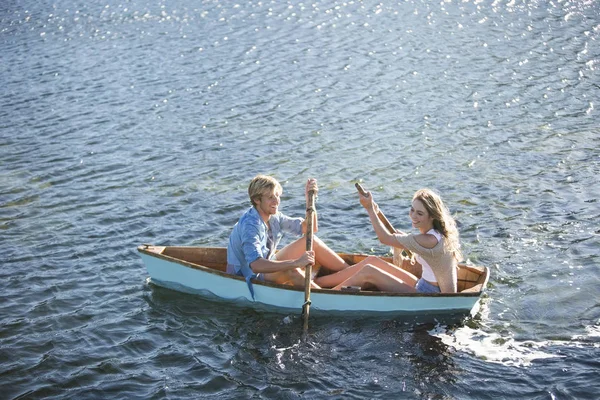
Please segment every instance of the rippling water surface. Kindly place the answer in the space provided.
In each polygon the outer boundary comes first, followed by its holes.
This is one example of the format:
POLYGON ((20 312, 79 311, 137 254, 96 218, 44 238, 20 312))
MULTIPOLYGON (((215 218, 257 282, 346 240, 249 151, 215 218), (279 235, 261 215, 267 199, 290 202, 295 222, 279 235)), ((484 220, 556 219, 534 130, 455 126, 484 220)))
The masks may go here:
POLYGON ((385 398, 517 398, 540 399, 595 398, 600 392, 599 184, 600 3, 593 1, 398 1, 390 2, 162 1, 23 1, 0 4, 0 334, 0 387, 3 398, 385 398), (303 184, 310 175, 319 178, 319 235, 339 251, 385 254, 356 199, 353 182, 360 180, 373 191, 385 213, 397 227, 408 230, 407 206, 414 190, 426 186, 438 189, 459 221, 465 253, 472 262, 492 268, 489 290, 478 317, 460 324, 426 323, 394 317, 313 317, 307 340, 302 340, 299 318, 224 305, 150 285, 135 246, 142 244, 225 246, 231 228, 246 207, 247 182, 258 173, 272 174, 284 183, 283 212, 302 216, 303 184))

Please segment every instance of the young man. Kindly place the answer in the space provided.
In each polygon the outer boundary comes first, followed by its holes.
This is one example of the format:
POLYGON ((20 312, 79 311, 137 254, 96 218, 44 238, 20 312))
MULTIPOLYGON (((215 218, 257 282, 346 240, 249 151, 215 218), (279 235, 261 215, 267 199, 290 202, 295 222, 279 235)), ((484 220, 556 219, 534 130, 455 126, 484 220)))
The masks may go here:
MULTIPOLYGON (((227 250, 227 272, 236 275, 244 276, 249 284, 252 278, 279 283, 290 283, 295 286, 305 287, 304 267, 317 262, 328 269, 338 271, 349 266, 317 237, 313 238, 313 251, 306 251, 306 242, 303 236, 275 253, 284 232, 302 235, 307 232, 306 221, 302 218, 290 218, 278 210, 282 188, 279 182, 270 176, 258 175, 250 183, 248 191, 252 207, 245 212, 233 228, 227 250)), ((316 179, 308 179, 304 193, 308 201, 308 193, 311 189, 317 194, 318 190, 316 179)), ((314 231, 318 231, 316 214, 315 212, 314 231)), ((319 287, 313 283, 313 287, 319 287)))

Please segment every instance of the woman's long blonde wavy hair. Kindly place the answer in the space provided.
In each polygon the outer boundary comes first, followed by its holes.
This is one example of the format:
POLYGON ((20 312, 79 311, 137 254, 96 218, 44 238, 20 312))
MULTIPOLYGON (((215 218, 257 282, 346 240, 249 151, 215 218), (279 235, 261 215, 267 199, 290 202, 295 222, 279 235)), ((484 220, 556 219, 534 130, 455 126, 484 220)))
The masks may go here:
POLYGON ((413 195, 413 200, 420 200, 433 220, 433 228, 442 234, 445 239, 444 244, 445 248, 454 255, 457 261, 461 261, 463 256, 460 248, 459 235, 455 220, 451 215, 448 209, 443 202, 440 196, 431 189, 424 188, 419 190, 413 195))

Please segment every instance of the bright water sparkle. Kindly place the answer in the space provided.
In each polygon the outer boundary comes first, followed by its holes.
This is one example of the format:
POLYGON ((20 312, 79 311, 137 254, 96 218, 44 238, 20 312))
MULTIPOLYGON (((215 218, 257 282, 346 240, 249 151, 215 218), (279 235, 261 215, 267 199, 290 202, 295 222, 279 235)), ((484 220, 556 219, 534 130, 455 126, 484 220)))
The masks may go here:
POLYGON ((418 1, 372 2, 178 1, 78 2, 59 0, 0 4, 0 233, 0 388, 5 398, 249 398, 595 398, 600 391, 599 207, 600 133, 598 126, 600 4, 593 1, 418 1), (232 225, 247 206, 246 186, 256 173, 271 173, 284 183, 283 212, 302 216, 302 186, 308 176, 319 178, 319 235, 339 251, 384 253, 356 199, 353 182, 363 180, 394 225, 408 230, 407 206, 414 190, 425 186, 437 189, 458 218, 465 253, 474 263, 488 265, 493 274, 481 314, 463 325, 427 324, 399 318, 313 318, 308 341, 302 341, 298 318, 231 307, 152 286, 135 248, 140 243, 225 246, 232 225))

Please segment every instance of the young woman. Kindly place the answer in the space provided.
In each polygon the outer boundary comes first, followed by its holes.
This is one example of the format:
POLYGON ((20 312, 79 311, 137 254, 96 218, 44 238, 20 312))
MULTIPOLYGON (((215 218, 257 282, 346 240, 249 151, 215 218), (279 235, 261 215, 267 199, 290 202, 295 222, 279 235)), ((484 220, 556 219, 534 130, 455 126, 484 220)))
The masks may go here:
POLYGON ((371 256, 357 264, 333 274, 315 279, 315 283, 322 287, 332 287, 337 290, 345 286, 374 286, 383 291, 399 292, 444 293, 457 291, 457 263, 462 257, 460 250, 459 237, 455 222, 438 194, 429 189, 420 189, 414 194, 409 214, 413 227, 419 230, 419 234, 409 234, 399 231, 390 234, 377 216, 379 210, 370 191, 365 197, 359 194, 361 204, 365 207, 378 238, 382 244, 413 252, 415 259, 422 267, 422 277, 418 278, 410 273, 375 256, 371 256))

